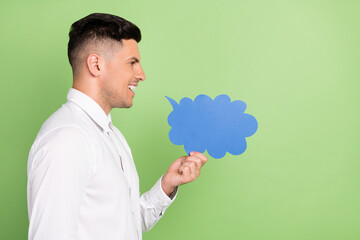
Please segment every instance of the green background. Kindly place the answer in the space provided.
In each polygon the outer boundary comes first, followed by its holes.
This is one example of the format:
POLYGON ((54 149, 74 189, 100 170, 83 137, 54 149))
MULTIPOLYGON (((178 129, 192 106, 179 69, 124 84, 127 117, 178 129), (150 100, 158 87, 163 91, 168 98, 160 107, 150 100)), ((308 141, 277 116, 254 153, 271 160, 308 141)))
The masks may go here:
POLYGON ((173 145, 169 142, 167 117, 173 109, 164 96, 170 96, 177 101, 184 97, 193 98, 199 94, 207 94, 213 98, 220 94, 228 94, 233 100, 240 99, 248 104, 246 112, 256 117, 259 124, 258 133, 247 139, 248 147, 244 154, 237 156, 227 155, 221 159, 210 158, 197 181, 181 187, 177 199, 153 229, 143 235, 144 240, 179 239, 305 240, 360 239, 360 116, 359 112, 360 88, 360 33, 360 1, 257 1, 122 1, 112 0, 92 1, 35 1, 0 1, 1 132, 0 153, 0 239, 26 239, 28 225, 26 199, 26 172, 28 152, 42 123, 66 101, 66 95, 72 84, 72 77, 66 54, 69 27, 73 22, 93 12, 104 12, 119 15, 135 23, 142 30, 143 38, 139 45, 147 80, 139 85, 132 109, 112 109, 113 122, 125 135, 132 150, 140 178, 141 192, 148 190, 175 159, 184 154, 183 147, 173 145))

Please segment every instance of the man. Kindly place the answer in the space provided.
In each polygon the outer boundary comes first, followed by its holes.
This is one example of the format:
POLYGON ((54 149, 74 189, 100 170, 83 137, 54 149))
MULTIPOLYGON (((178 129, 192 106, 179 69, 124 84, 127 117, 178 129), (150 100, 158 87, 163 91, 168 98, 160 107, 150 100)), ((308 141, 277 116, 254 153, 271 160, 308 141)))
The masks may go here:
POLYGON ((140 197, 138 177, 130 149, 124 137, 112 123, 110 113, 112 108, 128 108, 132 106, 135 94, 133 91, 141 81, 145 81, 145 75, 140 63, 138 43, 141 39, 140 30, 134 24, 120 17, 108 14, 93 13, 73 23, 69 34, 68 55, 73 73, 73 85, 67 96, 68 101, 44 122, 31 148, 28 161, 28 189, 29 239, 52 240, 56 239, 99 240, 129 240, 142 238, 142 232, 147 231, 163 216, 165 210, 175 199, 178 186, 193 181, 199 176, 201 167, 206 163, 207 159, 205 155, 195 152, 175 160, 152 188, 140 197))

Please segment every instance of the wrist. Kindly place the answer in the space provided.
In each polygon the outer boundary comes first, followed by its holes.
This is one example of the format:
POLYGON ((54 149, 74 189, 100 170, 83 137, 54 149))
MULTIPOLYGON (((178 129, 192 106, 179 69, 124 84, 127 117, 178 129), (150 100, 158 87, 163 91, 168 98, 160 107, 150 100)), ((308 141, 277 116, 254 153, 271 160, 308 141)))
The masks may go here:
POLYGON ((166 174, 165 174, 162 179, 161 184, 161 186, 165 194, 170 197, 170 196, 175 190, 177 186, 173 186, 167 182, 166 178, 166 174))

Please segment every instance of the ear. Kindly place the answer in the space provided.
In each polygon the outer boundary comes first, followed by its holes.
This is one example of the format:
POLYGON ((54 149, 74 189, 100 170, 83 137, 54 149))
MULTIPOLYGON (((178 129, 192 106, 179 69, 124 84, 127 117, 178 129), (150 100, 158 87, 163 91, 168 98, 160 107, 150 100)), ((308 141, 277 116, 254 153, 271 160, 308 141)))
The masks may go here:
POLYGON ((100 67, 100 60, 101 62, 100 56, 99 56, 95 54, 90 54, 87 58, 87 67, 89 71, 92 75, 96 77, 100 75, 101 68, 100 67))

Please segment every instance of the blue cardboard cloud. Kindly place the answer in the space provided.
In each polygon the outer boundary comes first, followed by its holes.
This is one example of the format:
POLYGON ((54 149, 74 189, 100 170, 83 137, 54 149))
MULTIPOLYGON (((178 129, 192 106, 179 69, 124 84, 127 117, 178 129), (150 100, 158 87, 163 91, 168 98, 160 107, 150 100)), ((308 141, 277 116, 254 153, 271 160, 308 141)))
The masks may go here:
POLYGON ((169 137, 171 142, 176 145, 183 145, 187 154, 193 151, 204 152, 206 149, 210 156, 217 158, 222 158, 228 152, 234 155, 238 155, 244 152, 247 148, 246 137, 249 137, 257 131, 258 124, 255 118, 251 115, 244 113, 247 106, 243 101, 239 100, 231 101, 230 97, 226 95, 219 95, 213 101, 208 95, 198 95, 193 101, 189 98, 185 97, 178 103, 173 99, 166 97, 172 105, 173 110, 168 117, 168 123, 172 128, 169 133, 169 137))

